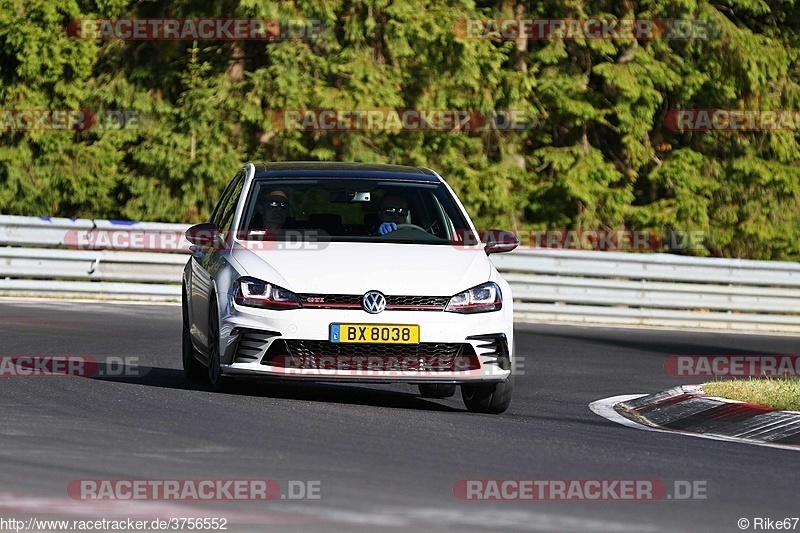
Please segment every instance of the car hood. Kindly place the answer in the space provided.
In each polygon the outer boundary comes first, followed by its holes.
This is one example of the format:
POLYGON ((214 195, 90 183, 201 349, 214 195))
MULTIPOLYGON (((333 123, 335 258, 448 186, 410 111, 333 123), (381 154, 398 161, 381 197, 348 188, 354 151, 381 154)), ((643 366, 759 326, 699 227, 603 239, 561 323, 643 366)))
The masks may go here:
POLYGON ((380 243, 326 243, 322 249, 307 250, 275 249, 253 251, 237 243, 232 250, 233 259, 239 264, 244 274, 277 284, 296 293, 341 294, 362 294, 370 290, 377 290, 389 295, 423 295, 450 296, 489 280, 491 264, 481 247, 474 247, 467 249, 444 245, 427 245, 380 243))

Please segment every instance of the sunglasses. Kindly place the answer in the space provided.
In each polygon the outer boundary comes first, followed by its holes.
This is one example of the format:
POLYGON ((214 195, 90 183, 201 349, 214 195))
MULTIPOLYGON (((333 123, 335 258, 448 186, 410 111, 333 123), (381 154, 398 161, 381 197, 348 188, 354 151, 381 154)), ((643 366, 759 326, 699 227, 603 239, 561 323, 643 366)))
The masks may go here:
POLYGON ((289 202, 285 201, 276 201, 274 200, 266 202, 267 207, 276 208, 287 209, 289 205, 289 202))
POLYGON ((409 209, 405 208, 384 208, 382 211, 388 215, 406 216, 409 212, 409 209))

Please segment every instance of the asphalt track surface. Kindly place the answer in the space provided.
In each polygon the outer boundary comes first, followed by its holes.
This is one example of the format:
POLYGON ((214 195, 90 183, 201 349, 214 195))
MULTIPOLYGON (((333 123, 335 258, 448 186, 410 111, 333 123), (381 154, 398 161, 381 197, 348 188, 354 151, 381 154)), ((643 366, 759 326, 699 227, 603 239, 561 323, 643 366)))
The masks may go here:
POLYGON ((793 337, 517 324, 517 347, 525 362, 510 410, 499 416, 470 414, 464 410, 459 394, 448 400, 423 400, 410 385, 246 384, 234 394, 215 394, 201 383, 186 382, 180 370, 180 306, 4 300, 0 302, 0 355, 81 355, 105 361, 109 358, 134 358, 144 376, 42 377, 0 377, 0 518, 139 519, 186 516, 227 517, 229 531, 739 531, 739 518, 780 518, 800 516, 797 486, 800 457, 798 452, 635 430, 611 423, 588 410, 589 402, 614 395, 654 392, 687 382, 664 373, 664 358, 678 354, 798 354, 798 340, 793 337), (84 479, 254 479, 274 479, 284 491, 290 481, 320 481, 320 500, 178 502, 170 501, 81 501, 67 496, 69 482, 84 479), (670 488, 675 480, 704 481, 707 499, 642 501, 461 501, 452 494, 455 482, 467 479, 596 479, 661 480, 670 488))

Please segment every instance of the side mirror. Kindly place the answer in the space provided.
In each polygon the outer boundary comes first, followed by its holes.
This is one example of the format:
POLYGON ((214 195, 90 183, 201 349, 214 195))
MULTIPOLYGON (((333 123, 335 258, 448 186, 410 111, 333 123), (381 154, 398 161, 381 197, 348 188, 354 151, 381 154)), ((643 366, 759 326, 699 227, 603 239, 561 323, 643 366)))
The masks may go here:
POLYGON ((186 239, 192 244, 201 248, 211 248, 218 242, 218 229, 215 223, 208 222, 195 225, 189 228, 185 233, 186 239))
POLYGON ((484 249, 486 254, 509 252, 515 249, 520 243, 517 237, 511 232, 500 230, 488 230, 484 236, 484 249))

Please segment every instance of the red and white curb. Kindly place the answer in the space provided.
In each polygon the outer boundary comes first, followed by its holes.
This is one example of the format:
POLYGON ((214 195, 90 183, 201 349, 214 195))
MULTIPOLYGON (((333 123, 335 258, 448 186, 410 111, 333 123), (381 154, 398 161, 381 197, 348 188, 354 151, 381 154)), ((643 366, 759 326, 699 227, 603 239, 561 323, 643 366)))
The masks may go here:
POLYGON ((800 412, 776 410, 758 405, 710 396, 706 395, 699 385, 677 387, 660 393, 616 396, 592 402, 588 407, 596 414, 617 423, 638 429, 682 434, 709 439, 744 443, 800 451, 800 412))

